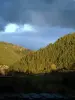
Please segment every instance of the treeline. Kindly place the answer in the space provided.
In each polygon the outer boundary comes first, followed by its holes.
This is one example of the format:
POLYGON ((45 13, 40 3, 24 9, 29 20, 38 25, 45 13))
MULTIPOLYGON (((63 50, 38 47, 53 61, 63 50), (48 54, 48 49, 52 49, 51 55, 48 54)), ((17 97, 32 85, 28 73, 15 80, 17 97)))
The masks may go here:
POLYGON ((23 58, 22 56, 22 59, 18 61, 11 66, 10 65, 9 71, 14 70, 19 72, 34 73, 47 73, 52 71, 55 70, 63 69, 70 70, 72 69, 73 71, 75 68, 75 33, 71 33, 73 34, 64 35, 66 36, 59 38, 53 45, 52 43, 47 46, 47 47, 39 49, 38 51, 32 53, 31 51, 27 56, 26 54, 23 58))

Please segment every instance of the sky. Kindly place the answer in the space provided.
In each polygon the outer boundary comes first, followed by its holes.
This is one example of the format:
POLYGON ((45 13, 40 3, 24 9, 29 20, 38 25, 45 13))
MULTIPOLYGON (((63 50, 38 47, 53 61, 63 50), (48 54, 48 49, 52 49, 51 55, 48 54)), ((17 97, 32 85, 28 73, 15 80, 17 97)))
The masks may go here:
POLYGON ((75 32, 75 0, 0 0, 0 41, 3 41, 13 43, 18 45, 23 46, 26 48, 34 50, 38 50, 38 49, 43 47, 49 44, 50 43, 54 43, 57 39, 66 34, 70 33, 75 32))

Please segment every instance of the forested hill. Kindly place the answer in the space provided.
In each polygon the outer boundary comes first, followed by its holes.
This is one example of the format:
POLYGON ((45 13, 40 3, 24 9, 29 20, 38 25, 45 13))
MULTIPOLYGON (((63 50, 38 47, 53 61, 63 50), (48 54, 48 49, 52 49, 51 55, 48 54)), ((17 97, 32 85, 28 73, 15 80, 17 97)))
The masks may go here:
POLYGON ((14 63, 18 60, 20 60, 23 56, 28 54, 28 53, 32 51, 29 50, 24 48, 17 45, 12 44, 10 43, 4 42, 0 42, 0 65, 8 65, 8 66, 13 64, 14 63))
POLYGON ((17 71, 21 71, 29 73, 31 72, 34 73, 38 73, 51 72, 52 70, 63 69, 67 69, 65 70, 73 69, 74 71, 75 67, 75 33, 70 34, 66 35, 65 36, 58 39, 54 44, 50 44, 46 47, 45 48, 41 48, 41 49, 35 52, 25 56, 19 61, 13 64, 10 68, 17 71))

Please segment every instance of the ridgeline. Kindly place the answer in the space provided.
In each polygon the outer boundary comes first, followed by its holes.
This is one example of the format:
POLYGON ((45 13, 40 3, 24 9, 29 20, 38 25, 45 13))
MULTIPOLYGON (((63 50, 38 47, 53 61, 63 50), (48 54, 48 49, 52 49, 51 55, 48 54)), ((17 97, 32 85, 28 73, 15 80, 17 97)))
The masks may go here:
MULTIPOLYGON (((62 71, 67 70, 67 71, 70 70, 75 70, 75 33, 70 33, 72 34, 68 34, 60 38, 53 44, 52 43, 47 46, 44 48, 42 48, 36 51, 37 52, 32 52, 26 55, 16 62, 10 66, 9 70, 17 71, 19 72, 32 73, 36 73, 34 74, 41 73, 48 73, 53 71, 62 70, 62 71)), ((18 55, 19 57, 19 54, 18 55)))

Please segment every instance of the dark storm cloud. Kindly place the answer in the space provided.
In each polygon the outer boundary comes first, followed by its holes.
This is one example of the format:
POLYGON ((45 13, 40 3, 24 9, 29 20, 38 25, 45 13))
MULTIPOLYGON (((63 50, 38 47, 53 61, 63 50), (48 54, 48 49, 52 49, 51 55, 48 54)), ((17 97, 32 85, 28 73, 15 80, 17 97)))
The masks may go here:
POLYGON ((59 26, 64 27, 68 27, 75 28, 75 1, 73 0, 0 0, 0 21, 2 18, 2 21, 0 23, 0 28, 3 29, 3 25, 7 23, 12 23, 10 22, 15 23, 29 23, 40 26, 41 25, 59 26))

